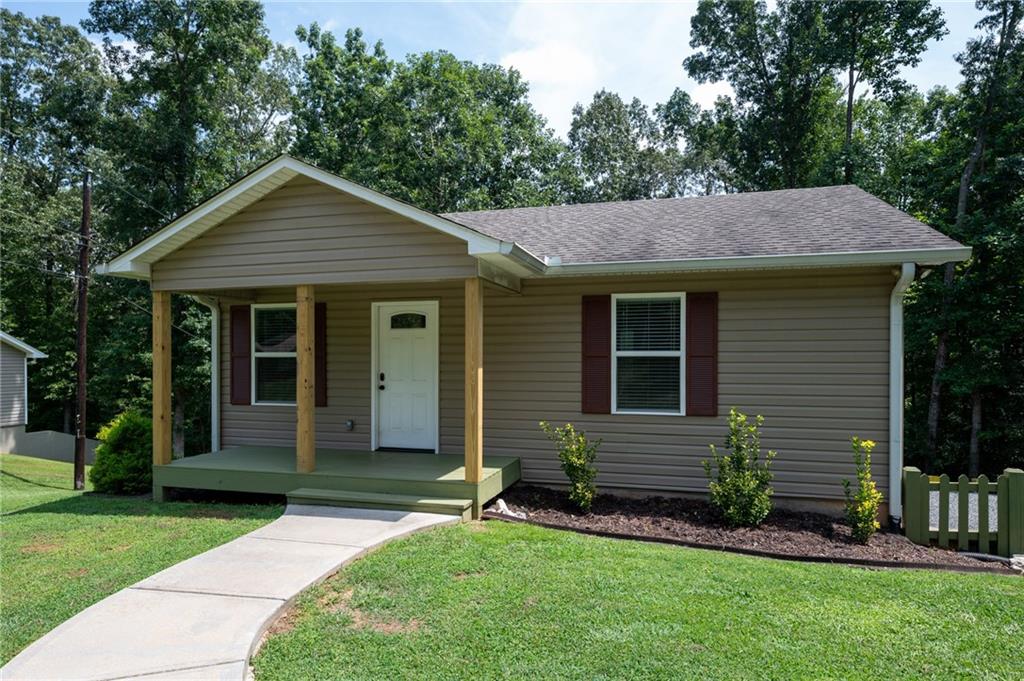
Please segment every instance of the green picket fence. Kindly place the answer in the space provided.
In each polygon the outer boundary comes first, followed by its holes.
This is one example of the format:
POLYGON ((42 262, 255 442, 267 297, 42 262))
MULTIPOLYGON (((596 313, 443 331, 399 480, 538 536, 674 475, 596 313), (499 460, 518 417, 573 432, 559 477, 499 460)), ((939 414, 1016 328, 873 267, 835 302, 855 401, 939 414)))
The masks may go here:
POLYGON ((1024 554, 1024 471, 1017 469, 1007 469, 992 482, 984 474, 972 481, 964 474, 954 481, 946 475, 935 477, 925 475, 917 468, 906 466, 903 470, 903 523, 906 536, 914 543, 924 545, 935 543, 939 546, 995 554, 1006 557, 1017 554, 1024 554), (972 530, 969 521, 969 498, 976 494, 977 528, 972 530), (931 492, 938 492, 938 524, 931 523, 931 492), (957 528, 950 527, 950 497, 955 498, 957 513, 957 528), (996 527, 990 527, 990 498, 993 494, 996 499, 996 527))

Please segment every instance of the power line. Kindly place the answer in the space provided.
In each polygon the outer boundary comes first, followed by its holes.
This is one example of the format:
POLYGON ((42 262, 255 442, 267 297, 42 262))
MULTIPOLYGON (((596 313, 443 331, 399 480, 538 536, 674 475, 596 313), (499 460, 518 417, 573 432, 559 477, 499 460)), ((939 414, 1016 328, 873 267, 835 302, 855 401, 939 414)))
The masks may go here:
MULTIPOLYGON (((117 179, 113 176, 103 176, 100 186, 109 186, 132 198, 141 205, 148 208, 168 222, 174 220, 171 216, 157 208, 137 194, 129 189, 117 179)), ((24 169, 33 170, 28 160, 5 152, 2 156, 6 159, 14 161, 24 169)), ((0 127, 0 130, 4 130, 13 135, 10 131, 0 127)))
MULTIPOLYGON (((4 207, 0 207, 0 210, 19 217, 43 229, 54 229, 62 231, 74 236, 79 239, 86 238, 90 240, 94 243, 98 243, 106 246, 115 251, 121 250, 120 247, 116 246, 97 233, 93 232, 88 237, 84 237, 77 231, 54 224, 46 224, 37 220, 27 214, 4 207)), ((16 228, 21 225, 4 224, 0 224, 0 228, 16 228)))
MULTIPOLYGON (((57 271, 7 260, 0 259, 0 264, 12 266, 23 269, 61 277, 76 281, 80 278, 87 278, 91 283, 98 284, 108 287, 107 290, 120 300, 151 316, 153 311, 124 296, 112 288, 109 288, 110 283, 106 281, 93 276, 87 277, 82 277, 73 273, 57 271)), ((201 337, 172 323, 171 327, 192 338, 200 339, 201 337)))
POLYGON ((41 272, 47 274, 55 275, 75 280, 80 276, 70 272, 64 272, 53 270, 49 270, 43 267, 34 266, 7 260, 0 259, 0 264, 11 266, 19 268, 41 272))
POLYGON ((112 182, 112 186, 117 189, 130 196, 143 205, 149 208, 156 213, 169 222, 173 220, 171 216, 156 208, 133 192, 129 190, 125 186, 120 184, 118 180, 113 180, 113 178, 105 178, 103 183, 112 182))

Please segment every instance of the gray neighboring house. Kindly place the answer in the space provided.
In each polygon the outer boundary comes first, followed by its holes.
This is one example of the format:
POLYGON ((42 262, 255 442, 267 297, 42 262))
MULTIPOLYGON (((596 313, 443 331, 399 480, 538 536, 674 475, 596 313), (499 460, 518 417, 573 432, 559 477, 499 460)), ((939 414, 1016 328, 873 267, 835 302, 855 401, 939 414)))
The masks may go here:
POLYGON ((602 441, 597 464, 601 488, 644 494, 705 494, 708 444, 723 441, 729 407, 766 416, 762 446, 779 450, 774 484, 778 501, 836 509, 842 501, 841 479, 853 476, 849 436, 875 439, 874 475, 894 517, 900 514, 903 419, 902 300, 908 284, 934 267, 968 258, 971 250, 853 185, 703 197, 432 214, 284 155, 260 167, 104 265, 102 274, 146 280, 152 289, 154 317, 154 486, 158 496, 166 486, 287 493, 387 505, 398 495, 472 501, 473 512, 517 479, 540 484, 565 484, 556 455, 537 422, 571 422, 602 441), (170 295, 190 295, 213 309, 213 452, 172 462, 170 451, 170 295))
POLYGON ((28 421, 28 362, 46 358, 46 354, 7 333, 0 331, 0 429, 19 429, 23 432, 28 421))
MULTIPOLYGON (((0 453, 12 453, 55 460, 72 461, 74 454, 74 439, 72 435, 53 431, 26 432, 29 410, 28 397, 28 366, 30 362, 47 358, 46 354, 19 339, 0 330, 0 453)), ((87 439, 86 458, 88 464, 92 462, 96 441, 87 439)))

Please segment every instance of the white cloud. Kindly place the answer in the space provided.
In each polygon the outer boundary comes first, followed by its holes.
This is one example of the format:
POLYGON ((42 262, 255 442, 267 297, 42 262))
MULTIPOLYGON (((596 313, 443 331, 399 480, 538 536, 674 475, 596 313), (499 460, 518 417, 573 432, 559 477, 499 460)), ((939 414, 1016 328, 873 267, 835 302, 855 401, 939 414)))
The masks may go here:
POLYGON ((566 135, 571 121, 571 108, 576 102, 588 103, 596 90, 603 88, 616 92, 628 100, 638 96, 649 107, 666 100, 676 86, 691 90, 694 84, 686 76, 681 63, 690 50, 688 40, 690 18, 697 8, 695 3, 654 4, 645 3, 538 4, 523 2, 516 6, 507 25, 500 64, 517 68, 530 83, 531 100, 559 135, 566 135))
POLYGON ((726 81, 717 81, 719 82, 699 83, 688 89, 688 91, 692 99, 703 108, 712 108, 716 100, 719 96, 732 96, 734 93, 732 87, 726 81))
POLYGON ((550 125, 563 136, 571 123, 571 108, 582 99, 581 93, 596 91, 599 87, 599 67, 593 56, 570 45, 548 42, 510 53, 501 58, 501 66, 517 69, 530 84, 530 98, 536 109, 546 116, 550 125))

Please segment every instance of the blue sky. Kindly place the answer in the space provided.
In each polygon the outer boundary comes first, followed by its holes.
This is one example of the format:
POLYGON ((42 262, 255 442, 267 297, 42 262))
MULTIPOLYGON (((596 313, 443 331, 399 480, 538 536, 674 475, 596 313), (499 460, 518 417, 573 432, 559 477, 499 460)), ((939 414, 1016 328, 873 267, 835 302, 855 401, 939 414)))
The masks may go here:
MULTIPOLYGON (((730 92, 727 84, 697 84, 686 77, 680 63, 689 53, 689 23, 697 2, 611 2, 605 3, 555 2, 272 2, 265 2, 267 23, 273 40, 295 45, 294 28, 315 22, 342 35, 348 27, 360 26, 370 42, 381 40, 391 57, 442 48, 463 59, 514 66, 530 81, 532 102, 561 136, 567 131, 574 103, 587 100, 602 86, 627 98, 637 97, 650 106, 666 99, 675 87, 683 87, 701 104, 710 104, 718 94, 730 92)), ((959 80, 959 68, 952 58, 976 32, 973 26, 980 17, 972 2, 936 2, 944 11, 949 34, 941 41, 931 44, 920 65, 903 75, 924 91, 936 85, 954 86, 959 80)), ((34 16, 50 14, 76 24, 87 15, 88 2, 64 2, 0 0, 2 6, 34 16)))

